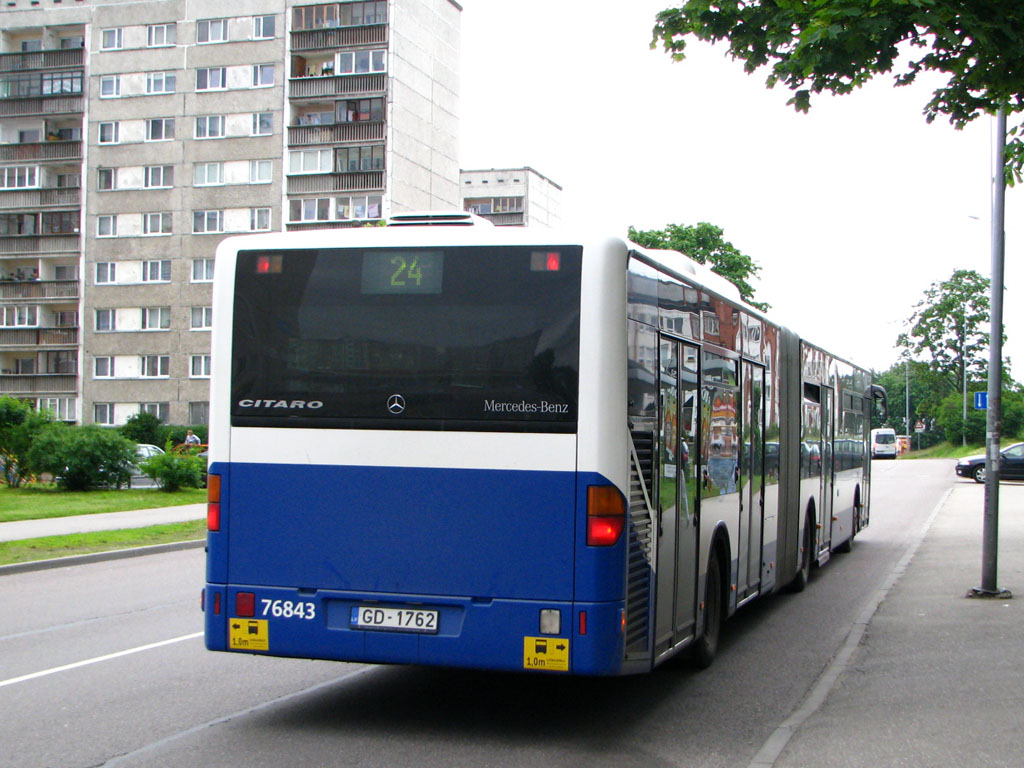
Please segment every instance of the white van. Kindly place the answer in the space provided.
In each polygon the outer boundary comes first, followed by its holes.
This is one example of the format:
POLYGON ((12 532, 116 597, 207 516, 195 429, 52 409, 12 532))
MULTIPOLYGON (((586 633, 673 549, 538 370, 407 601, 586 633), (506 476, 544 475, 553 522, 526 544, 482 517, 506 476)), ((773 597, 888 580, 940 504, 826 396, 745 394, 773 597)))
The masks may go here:
POLYGON ((897 456, 897 443, 895 431, 891 428, 879 428, 871 430, 871 454, 872 458, 886 458, 895 459, 897 456))

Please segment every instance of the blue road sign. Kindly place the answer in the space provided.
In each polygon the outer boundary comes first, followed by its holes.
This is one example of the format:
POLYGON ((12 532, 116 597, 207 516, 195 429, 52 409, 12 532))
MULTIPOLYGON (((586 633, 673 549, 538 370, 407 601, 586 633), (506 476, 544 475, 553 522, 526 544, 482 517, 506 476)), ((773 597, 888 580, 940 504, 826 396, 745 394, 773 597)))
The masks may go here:
POLYGON ((974 392, 974 408, 977 410, 987 410, 987 398, 988 392, 986 391, 974 392))

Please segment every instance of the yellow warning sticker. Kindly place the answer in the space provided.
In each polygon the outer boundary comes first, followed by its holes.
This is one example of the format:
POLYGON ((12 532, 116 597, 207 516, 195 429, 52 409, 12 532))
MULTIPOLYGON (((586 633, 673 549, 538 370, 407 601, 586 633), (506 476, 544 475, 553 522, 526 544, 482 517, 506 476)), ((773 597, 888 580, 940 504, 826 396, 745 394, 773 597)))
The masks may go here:
POLYGON ((268 621, 243 618, 230 618, 229 623, 229 648, 233 650, 260 651, 269 651, 269 636, 268 621))
POLYGON ((523 668, 529 670, 552 671, 569 672, 569 642, 568 638, 550 637, 524 637, 523 668))

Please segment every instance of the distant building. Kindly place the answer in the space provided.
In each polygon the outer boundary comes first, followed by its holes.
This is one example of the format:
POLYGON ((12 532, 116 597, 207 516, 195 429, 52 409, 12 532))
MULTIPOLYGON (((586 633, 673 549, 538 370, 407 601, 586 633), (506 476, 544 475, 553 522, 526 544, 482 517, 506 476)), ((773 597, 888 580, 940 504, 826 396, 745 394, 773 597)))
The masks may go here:
POLYGON ((117 425, 143 410, 174 424, 205 424, 209 405, 211 290, 216 246, 229 234, 365 225, 402 211, 453 208, 460 204, 457 154, 460 5, 453 0, 262 0, 251 4, 218 0, 8 0, 0 18, 0 393, 26 399, 68 421, 117 425))
POLYGON ((460 171, 460 186, 463 209, 481 216, 498 226, 529 226, 554 228, 560 225, 560 204, 561 186, 529 167, 505 169, 465 170, 460 171))

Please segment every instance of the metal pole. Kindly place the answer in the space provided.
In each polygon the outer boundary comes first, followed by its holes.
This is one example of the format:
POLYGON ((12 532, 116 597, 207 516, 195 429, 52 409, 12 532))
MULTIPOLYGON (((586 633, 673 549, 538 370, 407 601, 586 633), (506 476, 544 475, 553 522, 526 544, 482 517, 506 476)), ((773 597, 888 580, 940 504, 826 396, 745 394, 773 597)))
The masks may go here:
POLYGON ((992 274, 991 279, 991 321, 986 424, 986 463, 985 502, 983 522, 982 577, 981 587, 972 591, 978 596, 991 597, 1009 597, 1009 591, 1000 591, 997 585, 999 488, 1001 423, 1002 353, 1004 265, 1005 164, 1006 120, 1005 111, 1000 109, 997 115, 995 149, 994 193, 992 206, 991 255, 992 274))
POLYGON ((963 390, 962 399, 963 403, 962 418, 962 447, 967 445, 966 437, 967 429, 967 376, 966 349, 964 346, 961 359, 963 374, 963 390))
POLYGON ((907 452, 911 450, 911 444, 912 434, 909 419, 910 407, 909 409, 910 400, 909 377, 909 357, 906 362, 905 372, 906 370, 905 415, 905 428, 907 436, 907 452))

